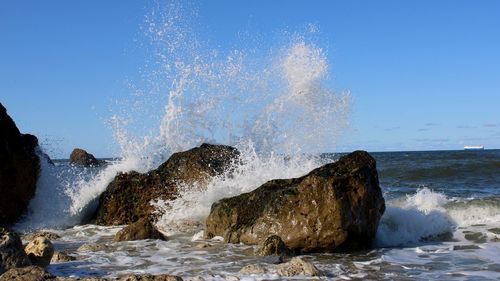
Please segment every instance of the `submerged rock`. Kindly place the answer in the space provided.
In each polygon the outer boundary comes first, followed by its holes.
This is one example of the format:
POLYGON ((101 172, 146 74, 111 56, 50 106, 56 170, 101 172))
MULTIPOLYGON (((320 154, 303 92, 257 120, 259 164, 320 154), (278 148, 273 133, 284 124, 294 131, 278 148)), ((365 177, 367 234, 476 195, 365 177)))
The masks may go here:
POLYGON ((202 187, 212 177, 220 174, 227 170, 240 154, 236 149, 229 146, 219 145, 203 144, 200 146, 184 152, 175 153, 164 163, 156 169, 144 174, 134 172, 118 174, 108 186, 105 192, 100 197, 95 224, 104 225, 120 225, 133 223, 142 218, 154 217, 154 207, 149 203, 153 200, 172 200, 177 198, 179 185, 189 185, 198 184, 202 187))
POLYGON ((53 263, 60 263, 72 261, 76 260, 76 257, 72 256, 65 252, 61 251, 55 251, 50 262, 53 263))
POLYGON ((22 239, 26 241, 30 241, 36 238, 37 237, 44 237, 52 241, 52 240, 56 240, 62 238, 57 234, 52 232, 44 231, 39 231, 37 232, 29 233, 22 235, 22 239))
POLYGON ((34 265, 46 268, 49 265, 51 260, 54 253, 54 249, 53 245, 50 240, 44 237, 40 236, 33 240, 28 243, 24 249, 30 260, 33 265, 34 265))
POLYGON ((87 166, 98 166, 102 164, 103 164, 103 162, 99 160, 97 160, 94 156, 83 149, 77 148, 75 148, 72 152, 70 156, 70 164, 74 165, 87 166))
POLYGON ((26 210, 31 199, 35 195, 36 184, 39 174, 40 164, 40 160, 36 153, 38 145, 38 141, 35 136, 28 134, 21 134, 16 125, 7 112, 5 107, 0 102, 0 204, 0 226, 6 226, 12 224, 17 221, 26 210))
POLYGON ((0 227, 0 274, 12 268, 23 267, 31 265, 31 263, 28 257, 24 251, 23 246, 21 240, 17 234, 8 230, 4 228, 0 227))
POLYGON ((82 252, 93 252, 104 251, 109 249, 109 246, 105 244, 82 244, 77 250, 77 251, 82 252))
POLYGON ((114 238, 114 242, 123 241, 130 241, 137 240, 154 239, 167 240, 167 238, 160 232, 157 229, 150 221, 150 220, 146 218, 142 218, 136 222, 129 225, 117 233, 114 238))
POLYGON ((386 208, 379 184, 375 160, 365 151, 357 151, 340 158, 337 162, 322 166, 299 178, 272 180, 253 191, 234 197, 223 199, 213 205, 206 222, 206 237, 223 236, 225 241, 231 243, 259 244, 271 235, 277 235, 281 237, 288 248, 305 252, 358 250, 370 247, 375 236, 380 218, 386 208))
POLYGON ((299 257, 294 257, 288 262, 276 265, 251 264, 244 267, 240 270, 240 273, 245 274, 276 274, 280 276, 286 277, 305 276, 320 276, 321 272, 317 269, 315 265, 310 262, 306 261, 299 257))

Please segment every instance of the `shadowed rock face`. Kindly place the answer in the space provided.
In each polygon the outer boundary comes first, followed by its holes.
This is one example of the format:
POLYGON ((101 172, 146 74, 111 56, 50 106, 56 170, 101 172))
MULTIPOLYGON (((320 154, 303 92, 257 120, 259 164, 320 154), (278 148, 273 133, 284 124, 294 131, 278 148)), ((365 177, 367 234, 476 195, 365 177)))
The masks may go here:
POLYGON ((271 180, 255 190, 235 197, 223 199, 212 205, 211 212, 206 222, 206 237, 223 236, 226 242, 232 243, 259 244, 271 235, 277 235, 282 238, 288 248, 305 252, 332 251, 348 251, 369 248, 375 236, 380 218, 385 210, 385 204, 379 184, 375 160, 365 151, 357 151, 341 158, 336 162, 321 167, 300 178, 290 179, 271 180))
POLYGON ((84 150, 79 148, 75 148, 72 152, 70 156, 70 164, 84 166, 98 166, 102 164, 102 162, 98 160, 91 154, 84 150))
POLYGON ((12 268, 28 266, 32 264, 24 251, 22 243, 20 237, 15 233, 8 230, 4 228, 0 227, 0 274, 12 268))
POLYGON ((173 200, 179 195, 178 184, 190 185, 198 182, 202 187, 212 177, 224 173, 239 156, 239 152, 233 147, 221 145, 202 144, 201 146, 184 152, 175 153, 164 163, 156 169, 144 174, 134 172, 118 174, 108 186, 105 192, 100 197, 95 224, 104 225, 115 225, 130 224, 142 218, 149 218, 154 220, 154 207, 149 203, 153 200, 173 200))
POLYGON ((40 161, 35 151, 38 145, 38 141, 35 136, 27 134, 21 134, 14 122, 7 113, 6 109, 0 102, 0 225, 9 225, 16 222, 25 211, 32 197, 34 196, 40 167, 40 161))

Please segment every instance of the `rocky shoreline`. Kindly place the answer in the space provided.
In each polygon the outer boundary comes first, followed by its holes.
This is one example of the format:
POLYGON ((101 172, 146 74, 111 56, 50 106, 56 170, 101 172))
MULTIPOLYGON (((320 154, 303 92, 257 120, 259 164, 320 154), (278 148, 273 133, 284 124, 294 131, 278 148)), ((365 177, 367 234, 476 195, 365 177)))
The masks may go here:
MULTIPOLYGON (((385 204, 379 184, 375 160, 365 151, 356 151, 341 158, 337 161, 318 168, 299 178, 271 180, 251 192, 223 199, 214 203, 206 221, 204 236, 207 240, 219 236, 227 243, 243 243, 247 245, 260 245, 253 255, 260 256, 276 256, 276 264, 256 264, 243 267, 240 272, 244 274, 273 274, 285 277, 296 276, 320 276, 321 272, 313 264, 297 255, 314 252, 350 252, 371 248, 380 219, 385 209, 385 204)), ((230 174, 233 166, 240 161, 240 152, 235 148, 225 145, 203 144, 190 150, 174 154, 156 169, 146 173, 131 172, 118 174, 99 197, 99 204, 90 222, 105 226, 128 225, 115 235, 113 242, 149 239, 170 240, 155 227, 158 216, 150 202, 157 200, 169 201, 180 197, 179 186, 203 190, 211 178, 223 174, 230 174)), ((69 262, 75 259, 71 252, 55 251, 51 240, 60 239, 55 233, 41 232, 22 237, 28 244, 23 245, 19 235, 5 228, 1 228, 2 241, 0 245, 0 280, 182 280, 181 277, 169 275, 128 275, 117 279, 89 278, 78 279, 53 276, 44 269, 51 263, 69 262)), ((1 140, 0 157, 5 159, 0 176, 1 191, 17 204, 15 208, 9 203, 2 203, 0 226, 7 227, 19 219, 33 196, 39 171, 39 160, 35 153, 37 145, 36 136, 22 135, 0 104, 0 118, 5 138, 1 140), (28 166, 23 172, 19 165, 28 166), (9 178, 8 173, 17 175, 9 178), (4 163, 13 163, 10 167, 4 163)), ((95 166, 103 164, 87 152, 77 148, 71 156, 73 165, 95 166)), ((105 244, 91 244, 80 246, 79 251, 100 251, 105 244)))

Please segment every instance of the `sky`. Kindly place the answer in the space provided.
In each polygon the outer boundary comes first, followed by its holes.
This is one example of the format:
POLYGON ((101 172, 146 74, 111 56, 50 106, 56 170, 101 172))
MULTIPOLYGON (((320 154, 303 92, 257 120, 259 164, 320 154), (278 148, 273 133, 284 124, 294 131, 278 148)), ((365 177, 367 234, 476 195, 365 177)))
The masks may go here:
MULTIPOLYGON (((333 87, 339 90, 350 90, 353 97, 350 124, 339 140, 337 151, 361 150, 378 151, 461 149, 466 145, 483 145, 487 148, 500 149, 500 1, 491 0, 347 1, 194 1, 186 5, 196 11, 196 26, 202 39, 223 50, 242 47, 241 35, 249 33, 264 46, 280 33, 300 31, 312 24, 320 29, 316 41, 327 53, 333 87)), ((35 134, 52 158, 67 158, 74 147, 81 147, 99 157, 117 156, 118 150, 109 122, 115 104, 132 96, 131 85, 141 88, 141 71, 148 62, 148 52, 144 38, 144 17, 158 1, 64 1, 60 0, 38 1, 0 1, 0 100, 22 132, 35 134)))

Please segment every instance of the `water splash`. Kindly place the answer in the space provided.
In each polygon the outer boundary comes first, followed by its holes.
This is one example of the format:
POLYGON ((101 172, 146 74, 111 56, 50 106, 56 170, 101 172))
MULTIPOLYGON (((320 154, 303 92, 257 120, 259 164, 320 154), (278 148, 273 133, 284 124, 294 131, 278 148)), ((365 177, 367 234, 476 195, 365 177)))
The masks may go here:
MULTIPOLYGON (((42 181, 39 185, 40 195, 54 189, 59 190, 52 200, 59 200, 64 203, 56 208, 62 211, 43 211, 43 199, 36 199, 31 208, 36 215, 28 217, 25 225, 30 225, 41 216, 51 217, 51 226, 67 226, 77 223, 94 210, 99 196, 117 173, 132 171, 145 172, 156 167, 173 153, 191 148, 207 141, 235 145, 242 153, 242 161, 235 169, 234 174, 214 178, 202 192, 191 192, 192 188, 186 188, 180 199, 170 203, 160 202, 155 203, 159 210, 168 209, 168 216, 162 217, 160 224, 164 226, 183 220, 200 222, 208 213, 211 204, 222 197, 252 190, 266 181, 275 178, 286 178, 299 176, 324 163, 317 157, 311 156, 322 152, 334 150, 339 135, 348 124, 350 92, 336 93, 329 85, 329 65, 324 50, 308 39, 306 34, 286 39, 286 44, 278 46, 260 46, 259 52, 246 49, 234 49, 227 51, 213 48, 197 36, 195 20, 196 13, 177 2, 170 2, 164 6, 157 4, 145 18, 144 31, 147 44, 152 54, 142 74, 144 90, 134 92, 130 102, 117 101, 118 107, 110 122, 115 138, 121 150, 119 159, 89 176, 76 175, 47 184, 42 181)), ((50 169, 44 166, 42 174, 51 174, 50 169)))

